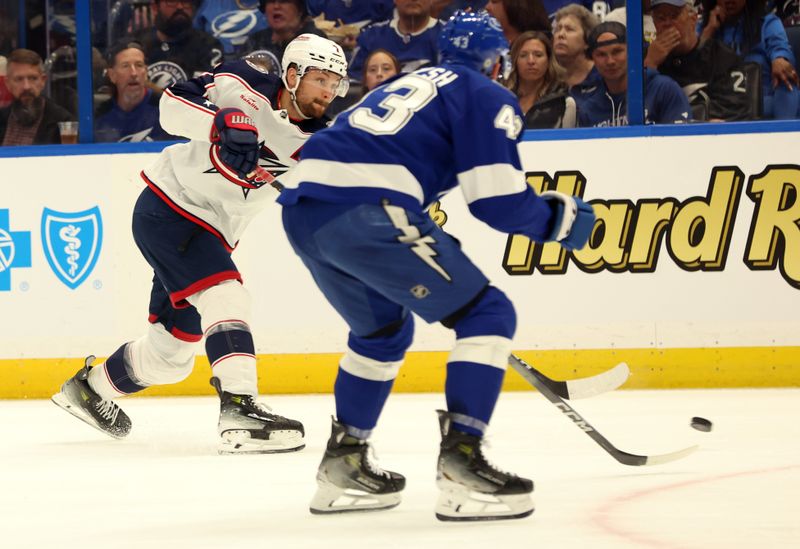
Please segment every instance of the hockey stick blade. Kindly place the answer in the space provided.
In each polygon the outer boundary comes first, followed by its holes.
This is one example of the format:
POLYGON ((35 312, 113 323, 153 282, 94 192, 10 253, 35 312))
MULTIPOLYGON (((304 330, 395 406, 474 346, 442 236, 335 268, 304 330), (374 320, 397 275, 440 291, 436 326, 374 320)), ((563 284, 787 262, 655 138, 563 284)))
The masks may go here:
POLYGON ((522 373, 519 368, 536 371, 543 383, 547 384, 550 389, 562 399, 572 400, 592 397, 607 392, 612 391, 623 385, 630 375, 630 368, 623 362, 611 369, 592 376, 570 380, 563 381, 552 379, 539 372, 523 360, 512 354, 511 361, 519 366, 514 368, 522 373))
POLYGON ((653 455, 638 455, 623 451, 617 448, 557 394, 551 388, 548 383, 548 378, 529 365, 511 354, 511 366, 553 404, 582 431, 601 447, 619 463, 631 466, 658 465, 684 458, 698 449, 696 445, 672 453, 653 455))

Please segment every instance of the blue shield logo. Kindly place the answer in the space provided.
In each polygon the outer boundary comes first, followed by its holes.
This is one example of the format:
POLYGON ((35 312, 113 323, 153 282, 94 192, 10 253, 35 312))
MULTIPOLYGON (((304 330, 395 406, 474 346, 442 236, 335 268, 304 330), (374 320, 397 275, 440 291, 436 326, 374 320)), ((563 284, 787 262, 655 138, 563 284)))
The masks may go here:
POLYGON ((81 212, 60 212, 45 208, 42 215, 41 231, 45 256, 52 270, 61 281, 71 289, 75 289, 89 276, 97 261, 102 244, 102 221, 99 207, 95 207, 81 212))

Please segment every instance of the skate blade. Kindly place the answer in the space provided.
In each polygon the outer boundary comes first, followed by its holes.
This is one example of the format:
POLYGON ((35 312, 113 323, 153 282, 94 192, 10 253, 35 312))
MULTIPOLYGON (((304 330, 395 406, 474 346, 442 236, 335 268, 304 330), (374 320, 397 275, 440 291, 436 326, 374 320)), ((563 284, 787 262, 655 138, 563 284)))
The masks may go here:
POLYGON ((309 506, 310 513, 320 515, 387 510, 398 506, 401 501, 401 492, 386 494, 373 494, 358 490, 344 489, 331 485, 320 485, 309 506))
POLYGON ((438 484, 440 489, 440 494, 435 511, 436 518, 441 521, 483 521, 520 519, 531 515, 534 511, 534 504, 530 494, 499 495, 487 494, 474 491, 453 482, 440 480, 438 484))
POLYGON ((59 392, 51 397, 51 401, 58 406, 80 420, 106 435, 112 438, 119 440, 125 438, 128 433, 122 435, 114 434, 104 429, 97 424, 91 416, 86 413, 83 409, 78 406, 72 404, 63 392, 59 392))
POLYGON ((306 446, 303 436, 297 431, 280 431, 272 432, 270 439, 253 438, 248 430, 228 430, 221 434, 221 441, 218 448, 218 453, 222 455, 245 454, 262 454, 294 452, 301 450, 306 446))

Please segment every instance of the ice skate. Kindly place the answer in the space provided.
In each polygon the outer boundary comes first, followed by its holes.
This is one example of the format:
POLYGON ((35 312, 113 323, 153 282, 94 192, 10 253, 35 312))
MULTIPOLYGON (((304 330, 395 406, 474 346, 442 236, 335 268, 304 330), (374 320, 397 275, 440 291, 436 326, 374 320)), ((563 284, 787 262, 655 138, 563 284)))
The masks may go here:
POLYGON ((57 405, 79 419, 114 438, 120 439, 126 437, 130 432, 132 425, 130 419, 120 407, 112 401, 102 399, 89 385, 87 379, 90 369, 95 357, 90 355, 85 360, 84 367, 62 385, 60 392, 52 396, 51 400, 57 405))
POLYGON ((300 450, 305 447, 303 423, 272 413, 270 408, 257 402, 253 396, 234 394, 222 390, 219 379, 215 377, 210 380, 212 385, 217 391, 220 398, 220 412, 218 428, 221 440, 218 450, 220 454, 237 454, 246 453, 253 454, 291 452, 300 450))
POLYGON ((452 423, 450 414, 444 411, 438 410, 442 438, 437 473, 437 485, 441 491, 436 506, 436 517, 443 521, 469 521, 515 519, 529 516, 534 511, 534 505, 530 495, 533 490, 533 481, 497 469, 487 461, 482 452, 480 437, 464 433, 451 429, 452 423))
POLYGON ((317 474, 318 489, 310 504, 310 511, 314 514, 322 514, 380 510, 392 508, 400 504, 401 492, 405 486, 405 477, 397 473, 380 469, 372 460, 372 449, 368 442, 355 439, 347 435, 345 426, 333 419, 332 424, 332 432, 317 474))

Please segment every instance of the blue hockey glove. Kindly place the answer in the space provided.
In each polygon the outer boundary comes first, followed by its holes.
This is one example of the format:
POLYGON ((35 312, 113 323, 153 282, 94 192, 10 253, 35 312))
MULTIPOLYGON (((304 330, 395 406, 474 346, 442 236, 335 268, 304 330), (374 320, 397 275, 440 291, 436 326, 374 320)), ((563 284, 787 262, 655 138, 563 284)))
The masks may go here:
POLYGON ((587 242, 592 232, 596 218, 592 207, 580 198, 553 191, 545 191, 540 196, 550 204, 554 214, 554 226, 547 240, 559 242, 563 248, 569 250, 582 249, 587 242))
POLYGON ((239 177, 244 179, 257 167, 259 147, 257 130, 252 119, 239 109, 233 108, 219 109, 215 116, 211 132, 211 143, 219 145, 219 157, 226 166, 237 172, 239 177))

